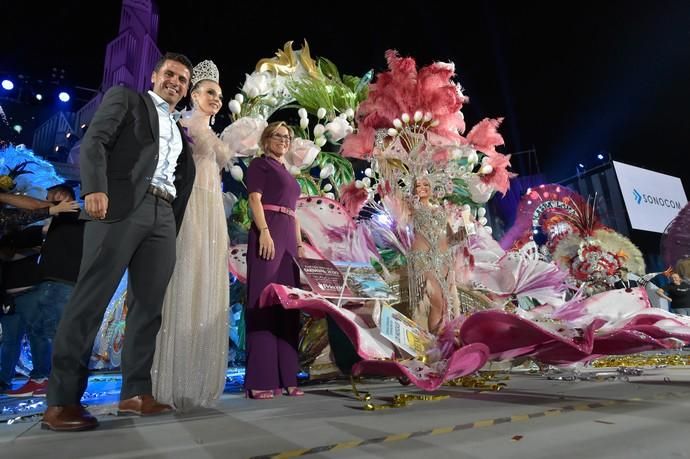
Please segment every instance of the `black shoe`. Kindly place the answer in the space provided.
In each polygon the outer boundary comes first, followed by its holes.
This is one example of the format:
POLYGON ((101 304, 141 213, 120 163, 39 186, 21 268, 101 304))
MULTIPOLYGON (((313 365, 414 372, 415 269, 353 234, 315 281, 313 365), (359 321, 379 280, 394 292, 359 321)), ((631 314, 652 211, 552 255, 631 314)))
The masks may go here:
POLYGON ((0 381, 0 394, 3 394, 12 387, 11 384, 9 384, 3 381, 0 381))

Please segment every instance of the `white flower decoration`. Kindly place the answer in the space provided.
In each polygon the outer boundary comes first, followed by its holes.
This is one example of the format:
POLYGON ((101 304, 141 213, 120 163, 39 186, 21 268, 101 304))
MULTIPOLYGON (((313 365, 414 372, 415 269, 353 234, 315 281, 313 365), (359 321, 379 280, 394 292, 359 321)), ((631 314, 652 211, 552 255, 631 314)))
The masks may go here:
POLYGON ((227 104, 231 113, 236 114, 237 114, 241 112, 241 103, 234 99, 227 104))
POLYGON ((271 91, 274 78, 272 74, 268 72, 255 72, 250 75, 246 75, 246 80, 241 90, 251 98, 268 94, 271 91))
POLYGON ((319 175, 322 180, 327 178, 334 174, 335 172, 335 167, 332 163, 327 163, 321 170, 319 175))
POLYGON ((329 135, 332 141, 336 142, 342 139, 353 131, 352 127, 346 119, 341 117, 337 117, 332 121, 325 125, 325 130, 329 135))
POLYGON ((314 126, 313 132, 315 137, 322 137, 325 131, 325 127, 321 124, 320 123, 314 126))
POLYGON ((289 150, 286 156, 288 163, 301 169, 308 167, 313 163, 320 150, 311 140, 299 138, 295 138, 292 142, 289 150))
POLYGON ((241 167, 237 165, 231 166, 230 173, 233 179, 239 182, 243 181, 243 171, 241 167))
POLYGON ((267 127, 267 122, 261 118, 249 117, 242 117, 237 120, 224 129, 220 137, 230 148, 234 152, 239 156, 255 156, 259 149, 259 143, 262 132, 267 127))

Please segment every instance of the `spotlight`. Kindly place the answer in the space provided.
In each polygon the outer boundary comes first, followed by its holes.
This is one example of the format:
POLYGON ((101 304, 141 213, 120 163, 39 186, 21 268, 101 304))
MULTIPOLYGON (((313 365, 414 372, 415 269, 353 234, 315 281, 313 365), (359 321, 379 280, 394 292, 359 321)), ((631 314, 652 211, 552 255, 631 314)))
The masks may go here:
POLYGON ((72 134, 69 132, 68 131, 65 135, 65 136, 68 140, 70 138, 72 134))
POLYGON ((59 93, 58 97, 60 101, 65 103, 69 101, 70 99, 70 95, 66 92, 63 91, 59 93))
POLYGON ((20 132, 24 129, 23 128, 20 124, 17 124, 13 126, 13 130, 17 132, 18 133, 22 133, 20 132))
POLYGON ((36 100, 41 101, 43 99, 43 95, 39 93, 38 92, 35 96, 36 100))
POLYGON ((14 84, 11 80, 7 79, 4 79, 1 84, 3 89, 7 90, 8 91, 12 90, 14 88, 14 84))
POLYGON ((604 159, 604 155, 600 153, 598 155, 597 153, 597 158, 598 160, 602 160, 604 159))
POLYGON ((88 124, 84 123, 82 124, 81 124, 80 128, 82 129, 86 129, 87 125, 88 124))
POLYGON ((583 169, 585 168, 584 164, 580 163, 578 163, 578 168, 583 169))

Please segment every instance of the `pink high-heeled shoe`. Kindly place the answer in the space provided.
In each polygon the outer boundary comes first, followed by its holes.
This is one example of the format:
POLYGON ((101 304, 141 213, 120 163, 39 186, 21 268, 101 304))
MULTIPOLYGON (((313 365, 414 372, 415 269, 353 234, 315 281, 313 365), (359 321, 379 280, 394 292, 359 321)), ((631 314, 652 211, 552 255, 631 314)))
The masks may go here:
POLYGON ((305 396, 304 392, 297 387, 286 387, 288 388, 283 388, 283 394, 287 396, 305 396))
POLYGON ((254 399, 261 400, 274 399, 274 394, 272 390, 245 390, 245 398, 249 398, 254 399))

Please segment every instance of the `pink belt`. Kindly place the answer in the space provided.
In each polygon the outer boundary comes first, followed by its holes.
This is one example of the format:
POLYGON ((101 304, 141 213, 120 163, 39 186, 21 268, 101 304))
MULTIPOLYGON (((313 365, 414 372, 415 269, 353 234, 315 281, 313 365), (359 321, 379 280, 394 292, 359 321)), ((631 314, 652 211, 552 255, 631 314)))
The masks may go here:
POLYGON ((286 214, 294 218, 295 216, 295 212, 291 209, 286 207, 268 204, 262 204, 263 209, 269 211, 277 212, 286 214))

